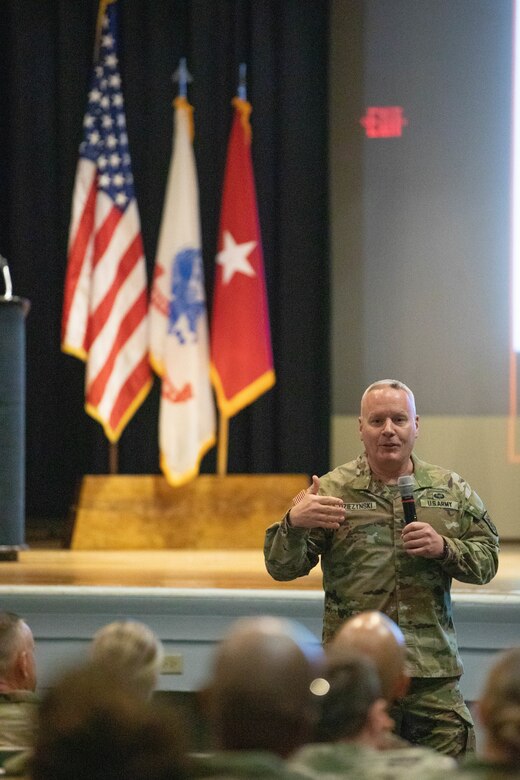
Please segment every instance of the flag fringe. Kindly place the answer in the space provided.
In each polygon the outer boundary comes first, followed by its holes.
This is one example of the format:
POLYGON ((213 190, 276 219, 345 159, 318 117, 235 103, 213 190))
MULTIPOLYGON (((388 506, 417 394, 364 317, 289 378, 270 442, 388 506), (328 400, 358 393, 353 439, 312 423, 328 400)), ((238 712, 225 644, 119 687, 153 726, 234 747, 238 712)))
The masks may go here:
POLYGON ((162 378, 165 374, 164 362, 155 357, 153 354, 149 353, 149 361, 152 368, 155 373, 158 377, 162 378))
POLYGON ((235 415, 244 408, 252 403, 261 395, 274 386, 276 379, 274 370, 270 369, 246 387, 229 399, 226 397, 220 376, 215 366, 211 362, 210 369, 210 377, 215 390, 219 411, 229 418, 235 415))
POLYGON ((252 130, 249 118, 252 111, 252 106, 249 102, 238 97, 234 97, 231 102, 239 114, 242 127, 244 131, 244 141, 250 145, 252 140, 252 130))
POLYGON ((88 357, 88 353, 84 349, 75 347, 71 345, 65 343, 61 345, 61 351, 65 354, 70 355, 87 363, 88 357))
POLYGON ((102 417, 97 408, 87 402, 85 405, 85 410, 87 414, 102 425, 105 435, 110 442, 114 443, 118 441, 125 427, 131 418, 142 404, 149 393, 153 384, 153 379, 150 379, 141 389, 127 409, 121 419, 116 429, 112 428, 106 419, 102 417))
POLYGON ((195 464, 190 470, 182 474, 175 473, 168 468, 167 459, 164 454, 160 454, 160 467, 168 483, 174 487, 179 487, 186 484, 198 476, 200 469, 200 464, 203 458, 206 454, 216 443, 216 437, 212 437, 201 445, 195 464))

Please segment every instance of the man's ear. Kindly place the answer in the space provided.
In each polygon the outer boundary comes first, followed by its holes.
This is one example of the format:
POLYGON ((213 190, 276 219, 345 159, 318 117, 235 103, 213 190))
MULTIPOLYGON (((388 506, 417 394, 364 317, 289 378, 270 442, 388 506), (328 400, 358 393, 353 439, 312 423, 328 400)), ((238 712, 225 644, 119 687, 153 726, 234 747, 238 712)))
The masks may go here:
POLYGON ((27 653, 24 651, 19 651, 16 656, 14 660, 13 667, 14 673, 18 680, 23 680, 27 679, 28 674, 27 673, 28 666, 27 659, 27 653))
POLYGON ((26 651, 21 651, 19 654, 19 668, 22 675, 23 679, 27 679, 28 675, 28 657, 26 651))
POLYGON ((362 441, 362 420, 361 416, 359 417, 358 418, 358 422, 359 426, 358 429, 359 433, 359 437, 362 441))
POLYGON ((387 732, 391 731, 394 726, 394 722, 389 715, 387 709, 387 704, 386 700, 382 698, 378 698, 369 708, 367 715, 366 726, 376 744, 380 737, 387 732))

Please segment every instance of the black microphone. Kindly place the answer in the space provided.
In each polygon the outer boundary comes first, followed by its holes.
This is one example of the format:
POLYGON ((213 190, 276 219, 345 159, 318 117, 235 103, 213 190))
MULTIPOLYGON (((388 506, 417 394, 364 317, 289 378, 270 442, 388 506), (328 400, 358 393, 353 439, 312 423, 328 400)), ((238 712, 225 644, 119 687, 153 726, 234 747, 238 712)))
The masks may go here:
POLYGON ((397 482, 402 502, 404 513, 405 524, 408 524, 417 520, 415 502, 413 494, 413 487, 415 482, 413 477, 408 475, 399 477, 397 482))

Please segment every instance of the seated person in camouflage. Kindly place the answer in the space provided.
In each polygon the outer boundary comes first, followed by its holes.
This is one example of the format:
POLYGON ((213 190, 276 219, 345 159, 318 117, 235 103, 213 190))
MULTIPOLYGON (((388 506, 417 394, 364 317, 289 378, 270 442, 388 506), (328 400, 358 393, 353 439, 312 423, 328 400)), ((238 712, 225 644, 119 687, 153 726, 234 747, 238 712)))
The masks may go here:
POLYGON ((284 761, 291 753, 311 738, 318 716, 318 698, 313 692, 312 684, 324 670, 324 653, 316 638, 297 622, 261 616, 254 618, 243 618, 236 621, 216 650, 211 677, 206 688, 200 692, 216 748, 215 752, 196 757, 196 774, 206 777, 245 778, 265 775, 271 778, 287 778, 289 774, 284 761))
POLYGON ((8 612, 0 612, 0 750, 29 748, 33 745, 35 734, 38 699, 35 693, 36 683, 36 670, 33 635, 30 628, 18 615, 8 612))
POLYGON ((478 717, 483 729, 483 745, 478 759, 472 758, 462 764, 456 774, 457 780, 469 780, 473 778, 482 778, 482 780, 502 780, 506 778, 520 777, 520 646, 499 654, 487 676, 483 691, 478 704, 478 717))
MULTIPOLYGON (((398 626, 386 614, 376 611, 364 611, 350 618, 341 626, 328 646, 329 654, 333 652, 335 656, 356 652, 371 660, 374 664, 378 674, 382 695, 391 714, 390 708, 407 693, 410 683, 410 678, 406 661, 407 653, 404 637, 398 626)), ((377 748, 383 750, 409 746, 410 743, 391 732, 385 730, 381 735, 381 740, 377 748)))
POLYGON ((379 747, 394 724, 388 715, 386 702, 382 695, 380 682, 376 667, 372 661, 355 651, 348 652, 344 647, 334 647, 332 643, 328 652, 330 661, 326 678, 330 686, 329 691, 321 697, 321 714, 316 733, 318 742, 304 746, 291 757, 288 764, 293 771, 311 778, 327 777, 331 780, 353 776, 359 780, 388 780, 417 777, 417 773, 435 770, 450 770, 457 766, 454 759, 427 748, 419 747, 407 747, 381 751, 379 747))
POLYGON ((453 623, 450 591, 452 579, 482 585, 492 579, 498 567, 498 535, 480 498, 458 474, 422 461, 412 452, 420 427, 412 391, 398 380, 381 380, 369 386, 362 396, 359 430, 366 452, 322 477, 313 476, 311 486, 278 523, 267 529, 264 550, 267 570, 276 580, 291 580, 306 574, 321 560, 325 598, 323 641, 328 643, 344 620, 364 610, 377 610, 385 613, 400 626, 406 641, 411 679, 408 694, 400 702, 396 727, 400 736, 415 744, 423 744, 457 757, 474 748, 473 721, 460 693, 459 678, 463 671, 453 623), (417 520, 406 525, 397 480, 402 475, 413 476, 417 520))
POLYGON ((173 706, 159 707, 136 697, 121 678, 110 673, 108 667, 93 662, 73 668, 54 680, 42 699, 39 715, 39 726, 33 755, 29 763, 29 775, 32 780, 177 780, 186 780, 191 777, 189 754, 189 740, 182 717, 173 706))

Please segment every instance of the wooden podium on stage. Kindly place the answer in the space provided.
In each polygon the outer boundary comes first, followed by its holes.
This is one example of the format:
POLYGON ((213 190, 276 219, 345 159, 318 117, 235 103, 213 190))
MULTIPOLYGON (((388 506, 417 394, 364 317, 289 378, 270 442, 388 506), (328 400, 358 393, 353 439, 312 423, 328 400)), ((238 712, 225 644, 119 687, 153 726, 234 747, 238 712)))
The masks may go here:
POLYGON ((225 476, 201 475, 185 486, 172 488, 162 475, 88 475, 83 478, 75 515, 71 547, 76 550, 237 549, 262 549, 266 527, 281 518, 291 503, 291 499, 311 482, 306 474, 230 474, 225 476))

